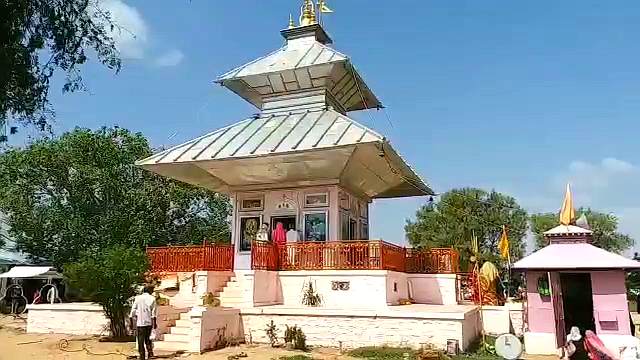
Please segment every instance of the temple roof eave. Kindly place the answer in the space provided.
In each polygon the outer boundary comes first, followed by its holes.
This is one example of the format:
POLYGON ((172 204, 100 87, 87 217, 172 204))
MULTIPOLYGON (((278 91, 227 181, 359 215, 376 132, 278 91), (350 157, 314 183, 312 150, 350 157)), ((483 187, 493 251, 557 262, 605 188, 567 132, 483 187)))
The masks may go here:
POLYGON ((635 261, 586 243, 559 243, 555 244, 551 244, 535 252, 513 264, 512 268, 516 270, 594 270, 599 269, 640 270, 640 262, 635 261))
POLYGON ((354 111, 384 107, 380 100, 374 94, 351 62, 350 58, 323 44, 316 41, 306 44, 293 46, 287 45, 273 52, 231 70, 218 77, 214 82, 226 87, 258 108, 262 106, 262 97, 269 96, 283 92, 292 91, 291 87, 302 90, 326 86, 329 90, 334 91, 338 88, 354 89, 358 95, 355 102, 346 107, 346 111, 354 111), (313 82, 319 79, 314 77, 311 70, 318 70, 324 77, 332 79, 333 88, 327 84, 321 85, 313 82), (252 83, 251 79, 262 79, 261 83, 257 85, 252 83), (343 64, 344 69, 332 70, 337 64, 343 64), (350 86, 342 87, 343 83, 350 86))
MULTIPOLYGON (((254 189, 273 188, 286 183, 286 187, 302 187, 309 183, 320 182, 339 184, 355 193, 361 194, 369 198, 393 198, 430 195, 434 193, 406 164, 402 166, 393 161, 391 167, 377 154, 377 149, 387 144, 379 141, 348 145, 327 149, 315 149, 270 155, 251 156, 229 159, 205 159, 175 163, 139 164, 139 166, 163 176, 228 195, 242 188, 250 187, 254 189)), ((385 152, 390 153, 393 148, 386 148, 385 152)))

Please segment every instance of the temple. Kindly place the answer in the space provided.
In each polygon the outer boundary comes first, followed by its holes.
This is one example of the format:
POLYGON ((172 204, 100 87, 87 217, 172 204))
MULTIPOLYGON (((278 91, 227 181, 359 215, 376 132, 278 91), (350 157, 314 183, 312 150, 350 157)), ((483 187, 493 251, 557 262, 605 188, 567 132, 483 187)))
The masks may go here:
MULTIPOLYGON (((523 337, 528 354, 554 354, 563 347, 570 327, 595 331, 613 352, 633 342, 626 297, 625 271, 640 269, 639 263, 590 245, 592 233, 585 219, 576 219, 569 188, 560 215, 560 225, 544 233, 549 245, 512 265, 514 270, 526 272, 526 304, 497 293, 498 268, 489 261, 479 267, 477 238, 472 241, 472 274, 461 273, 459 255, 453 248, 412 249, 387 241, 369 239, 369 205, 376 199, 435 195, 431 188, 412 169, 384 137, 349 117, 352 112, 383 107, 381 102, 363 80, 347 56, 331 48, 332 40, 318 21, 325 3, 304 0, 297 25, 291 18, 287 28, 280 31, 285 40, 284 47, 221 75, 216 81, 256 107, 257 114, 137 162, 138 166, 157 174, 227 195, 232 203, 230 244, 220 243, 219 239, 194 239, 203 245, 148 247, 152 275, 156 275, 160 310, 155 349, 198 352, 234 342, 269 342, 264 328, 271 322, 280 329, 280 336, 287 325, 301 327, 308 344, 346 348, 381 345, 446 348, 452 355, 468 348, 481 332, 498 335, 510 332, 523 337)), ((58 303, 28 305, 27 331, 36 333, 101 334, 107 321, 101 307, 85 303, 58 303)))
POLYGON ((560 224, 544 233, 548 245, 515 263, 512 268, 525 272, 527 293, 527 320, 528 330, 524 335, 526 351, 530 354, 557 354, 566 344, 566 339, 572 326, 577 326, 583 336, 587 330, 594 331, 613 355, 619 356, 625 348, 640 348, 639 340, 632 336, 625 280, 625 272, 640 269, 640 263, 591 245, 592 234, 585 216, 576 220, 570 188, 568 186, 560 216, 560 224))
MULTIPOLYGON (((465 349, 477 333, 475 305, 459 305, 458 255, 453 249, 408 249, 383 240, 369 240, 369 205, 374 199, 432 195, 433 191, 410 167, 383 136, 350 118, 349 112, 380 108, 382 104, 357 71, 348 57, 332 48, 332 41, 316 18, 320 5, 304 0, 298 25, 290 21, 288 28, 280 31, 286 42, 282 48, 223 74, 215 81, 258 108, 255 115, 139 161, 138 165, 157 174, 228 195, 233 203, 231 245, 175 246, 148 249, 153 271, 162 275, 161 291, 184 320, 202 319, 201 296, 209 293, 219 299, 222 307, 208 312, 237 312, 243 322, 236 336, 263 339, 265 324, 272 319, 283 328, 287 319, 303 326, 311 344, 379 345, 405 335, 414 346, 434 342, 443 347, 449 339, 465 349), (366 325, 379 315, 405 325, 407 334, 402 335, 366 325), (353 324, 362 324, 360 337, 353 335, 353 324), (425 304, 413 309, 397 306, 402 303, 425 304), (413 330, 416 321, 423 321, 423 329, 416 334, 413 330), (308 292, 311 286, 317 303, 311 304, 308 292), (451 331, 442 331, 437 324, 446 324, 451 331), (331 329, 326 329, 325 322, 334 323, 331 329)), ((182 321, 169 327, 158 346, 183 350, 201 350, 185 334, 194 323, 182 321)))

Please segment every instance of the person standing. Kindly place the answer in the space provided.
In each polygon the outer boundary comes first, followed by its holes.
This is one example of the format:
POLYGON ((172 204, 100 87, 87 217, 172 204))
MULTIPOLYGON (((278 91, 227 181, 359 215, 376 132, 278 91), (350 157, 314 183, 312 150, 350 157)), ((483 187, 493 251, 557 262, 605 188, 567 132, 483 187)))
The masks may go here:
POLYGON ((155 297, 152 294, 154 290, 154 286, 145 286, 143 294, 136 296, 131 310, 130 317, 131 328, 134 328, 133 318, 136 317, 136 334, 138 346, 138 350, 140 355, 139 359, 145 360, 145 345, 148 358, 153 357, 153 347, 150 337, 152 329, 157 329, 157 306, 155 297))

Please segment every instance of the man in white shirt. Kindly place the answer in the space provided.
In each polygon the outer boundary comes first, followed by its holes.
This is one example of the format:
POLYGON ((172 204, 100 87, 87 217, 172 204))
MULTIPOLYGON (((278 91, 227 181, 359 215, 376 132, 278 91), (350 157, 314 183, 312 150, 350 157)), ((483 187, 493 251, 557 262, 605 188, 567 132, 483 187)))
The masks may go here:
POLYGON ((155 297, 152 294, 154 290, 154 286, 145 286, 143 294, 136 296, 131 311, 130 316, 131 328, 134 328, 133 318, 136 317, 136 324, 138 348, 141 360, 145 360, 145 345, 149 358, 153 357, 153 352, 152 343, 150 338, 151 330, 157 328, 157 324, 156 320, 157 316, 157 306, 155 297))

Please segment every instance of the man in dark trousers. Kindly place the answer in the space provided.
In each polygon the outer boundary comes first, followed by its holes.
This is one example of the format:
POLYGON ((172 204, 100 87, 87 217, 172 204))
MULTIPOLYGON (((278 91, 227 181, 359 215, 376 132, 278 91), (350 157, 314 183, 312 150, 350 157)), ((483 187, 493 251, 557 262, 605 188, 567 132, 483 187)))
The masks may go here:
POLYGON ((152 294, 154 290, 154 286, 145 286, 143 294, 136 296, 131 310, 130 317, 131 328, 137 330, 137 337, 138 349, 141 360, 145 360, 145 345, 149 359, 153 356, 153 347, 150 337, 152 329, 157 329, 157 306, 155 297, 152 294), (136 317, 136 326, 134 327, 133 317, 136 317))

